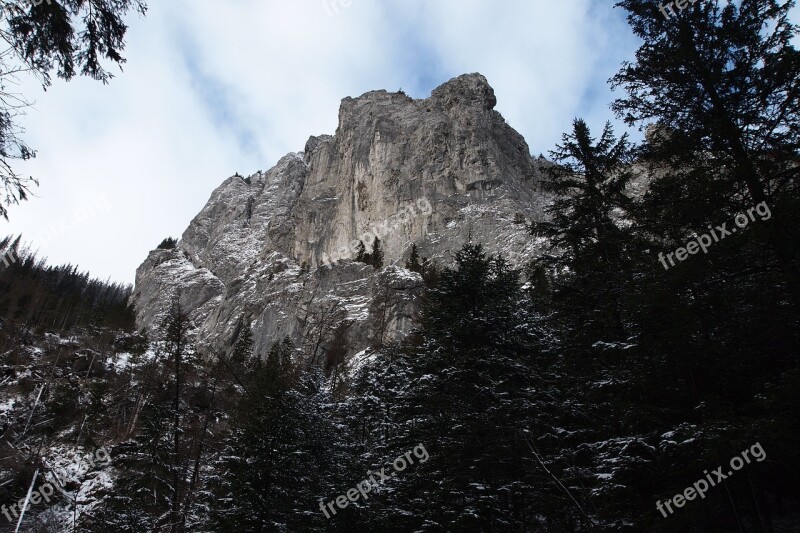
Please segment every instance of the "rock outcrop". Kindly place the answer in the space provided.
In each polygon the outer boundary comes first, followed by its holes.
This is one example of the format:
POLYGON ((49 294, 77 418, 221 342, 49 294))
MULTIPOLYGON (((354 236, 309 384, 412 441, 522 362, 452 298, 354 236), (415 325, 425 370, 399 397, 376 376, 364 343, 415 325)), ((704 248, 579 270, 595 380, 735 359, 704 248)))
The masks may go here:
POLYGON ((271 170, 244 178, 235 175, 222 183, 183 234, 175 250, 154 250, 137 270, 134 297, 139 328, 155 329, 175 295, 196 323, 199 348, 226 349, 236 340, 245 322, 252 326, 256 352, 264 354, 272 343, 288 335, 311 354, 323 352, 337 328, 345 332, 351 354, 377 343, 400 339, 409 331, 422 294, 422 277, 401 267, 415 243, 423 256, 445 264, 466 241, 482 242, 489 252, 502 252, 512 264, 521 265, 534 253, 537 245, 521 221, 541 220, 546 199, 540 189, 540 161, 532 159, 526 142, 495 110, 495 93, 482 75, 472 74, 456 78, 435 89, 428 99, 415 100, 402 93, 375 91, 342 100, 336 134, 310 137, 303 152, 286 155, 271 170), (378 270, 355 260, 355 245, 362 240, 368 249, 376 233, 382 241, 385 268, 378 270))

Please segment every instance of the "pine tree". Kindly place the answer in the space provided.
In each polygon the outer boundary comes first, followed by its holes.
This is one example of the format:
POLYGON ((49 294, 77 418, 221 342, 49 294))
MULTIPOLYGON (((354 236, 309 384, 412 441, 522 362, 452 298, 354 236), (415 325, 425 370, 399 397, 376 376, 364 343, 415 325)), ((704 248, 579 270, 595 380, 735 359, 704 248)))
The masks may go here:
POLYGON ((558 195, 548 212, 552 217, 552 222, 539 227, 551 235, 551 244, 557 255, 541 257, 532 267, 535 272, 536 264, 549 266, 557 272, 569 272, 561 275, 559 282, 563 293, 570 298, 572 311, 584 309, 587 313, 576 327, 583 333, 588 333, 586 322, 590 324, 593 331, 604 331, 621 339, 627 338, 623 299, 623 289, 629 278, 630 247, 631 233, 625 229, 623 218, 629 214, 632 202, 625 194, 625 189, 631 178, 630 166, 633 160, 634 152, 625 135, 617 140, 609 123, 605 125, 602 135, 596 142, 583 119, 575 119, 572 133, 563 135, 563 141, 551 155, 555 164, 548 171, 550 179, 544 186, 558 195))
POLYGON ((232 363, 240 367, 244 367, 248 365, 253 357, 253 340, 252 329, 248 320, 243 319, 242 320, 243 325, 230 357, 232 363))
POLYGON ((172 461, 173 444, 170 424, 171 414, 168 405, 169 390, 163 381, 149 384, 152 392, 151 401, 146 403, 141 413, 138 433, 134 438, 115 449, 115 467, 122 474, 111 493, 106 496, 99 508, 93 511, 87 525, 94 523, 123 532, 134 533, 145 530, 156 530, 159 525, 164 527, 163 517, 167 514, 171 504, 174 465, 172 461))
POLYGON ((602 134, 596 145, 584 120, 575 119, 572 133, 562 135, 563 143, 550 153, 555 164, 548 171, 550 180, 544 183, 546 188, 559 196, 548 211, 552 216, 555 228, 554 245, 564 247, 574 267, 582 256, 596 253, 607 263, 617 261, 619 253, 620 230, 612 215, 616 209, 626 213, 631 203, 624 193, 626 186, 632 177, 629 167, 633 160, 633 152, 625 135, 616 140, 610 123, 606 123, 602 134))
POLYGON ((351 323, 347 321, 344 321, 338 325, 334 331, 333 336, 326 350, 323 368, 325 375, 331 379, 331 389, 334 393, 338 392, 341 385, 341 375, 344 370, 347 355, 349 347, 347 336, 351 323))
MULTIPOLYGON (((766 1, 697 3, 667 21, 651 1, 620 1, 642 45, 633 63, 624 65, 613 81, 629 92, 613 108, 631 124, 650 125, 639 163, 648 170, 647 191, 641 201, 613 209, 614 217, 624 223, 610 236, 607 258, 620 260, 620 269, 604 269, 598 234, 577 246, 562 242, 568 253, 563 269, 550 272, 553 288, 546 297, 558 310, 547 319, 560 337, 559 386, 581 415, 580 438, 559 442, 564 457, 573 456, 572 472, 591 493, 599 516, 609 522, 626 513, 637 529, 744 529, 756 523, 766 530, 775 527, 769 502, 800 468, 796 460, 783 461, 781 470, 753 469, 743 478, 726 480, 726 489, 668 519, 648 518, 654 500, 669 498, 682 483, 713 463, 722 464, 757 435, 771 434, 778 427, 791 427, 787 434, 797 435, 798 427, 778 413, 789 412, 796 402, 784 400, 765 406, 763 400, 775 393, 774 383, 795 383, 796 363, 783 366, 786 346, 775 346, 778 337, 797 347, 797 319, 786 302, 792 286, 792 261, 797 262, 796 227, 786 221, 797 217, 796 163, 791 162, 797 146, 797 53, 787 41, 797 33, 784 18, 790 4, 766 1), (756 204, 761 186, 774 213, 783 212, 783 221, 753 224, 752 230, 713 244, 710 250, 665 271, 656 256, 659 251, 672 251, 756 204), (629 337, 611 343, 601 316, 619 308, 629 337), (780 418, 766 429, 757 421, 780 418), (613 471, 612 479, 600 476, 613 471)), ((579 221, 580 210, 563 212, 579 221)), ((556 233, 565 227, 554 219, 556 233)))
POLYGON ((175 249, 177 244, 177 239, 171 237, 167 237, 158 245, 157 249, 175 249))
POLYGON ((182 410, 183 374, 191 370, 191 365, 185 370, 183 365, 194 361, 186 360, 190 354, 189 332, 192 325, 187 313, 176 298, 172 303, 163 325, 163 340, 166 353, 173 363, 174 389, 172 409, 173 421, 172 433, 173 437, 173 447, 171 461, 171 465, 173 473, 170 499, 171 505, 170 522, 173 529, 183 522, 180 516, 181 501, 184 482, 183 473, 185 469, 183 464, 184 458, 181 447, 181 436, 182 432, 181 423, 182 410))
POLYGON ((295 348, 291 339, 287 336, 280 342, 273 343, 264 364, 265 372, 263 376, 276 382, 282 382, 291 383, 295 366, 294 357, 295 348))
POLYGON ((213 494, 225 494, 221 500, 214 495, 209 502, 214 530, 235 530, 250 531, 273 530, 284 531, 317 530, 324 528, 327 522, 325 517, 319 510, 319 498, 329 494, 335 497, 341 489, 335 486, 345 480, 337 475, 345 459, 338 454, 332 422, 327 413, 331 400, 315 370, 296 370, 287 351, 291 343, 274 343, 265 365, 255 370, 248 386, 248 391, 235 410, 232 429, 225 441, 225 449, 217 466, 222 474, 213 494))
POLYGON ((363 262, 366 263, 368 262, 367 257, 365 246, 363 242, 364 241, 359 241, 359 243, 355 260, 359 262, 363 262))
MULTIPOLYGON (((144 0, 120 0, 100 7, 94 3, 38 1, 4 3, 2 17, 4 42, 8 45, 7 53, 0 56, 0 78, 22 70, 31 72, 46 90, 52 83, 52 73, 67 82, 77 74, 107 83, 113 76, 107 69, 106 60, 121 67, 125 60, 122 55, 127 32, 126 15, 133 10, 144 16, 147 8, 144 0)), ((0 85, 0 159, 0 217, 8 218, 7 206, 28 198, 30 184, 39 185, 37 180, 20 176, 12 167, 12 159, 27 160, 36 156, 36 151, 32 149, 19 137, 20 129, 16 121, 21 109, 31 104, 21 94, 8 92, 8 81, 0 85)))
POLYGON ((440 270, 434 261, 428 258, 422 257, 422 269, 421 273, 426 287, 432 288, 437 286, 439 282, 440 270))
POLYGON ((740 3, 711 0, 685 10, 667 20, 649 0, 625 0, 617 3, 626 10, 633 32, 643 41, 633 63, 625 63, 612 80, 613 87, 623 87, 628 94, 613 103, 613 109, 630 124, 654 124, 648 156, 654 168, 664 174, 662 185, 680 196, 680 201, 664 205, 662 220, 687 222, 686 233, 707 231, 707 224, 719 224, 756 205, 764 203, 773 210, 773 217, 753 225, 753 233, 771 250, 795 305, 800 307, 800 270, 798 258, 800 230, 795 222, 800 211, 797 150, 800 145, 800 108, 797 95, 800 52, 794 47, 799 29, 789 18, 794 2, 755 0, 740 3))
POLYGON ((373 241, 371 253, 369 255, 369 263, 376 269, 382 268, 384 259, 384 255, 381 247, 381 243, 380 239, 376 236, 373 241))
POLYGON ((412 244, 411 252, 409 258, 405 264, 405 268, 414 272, 423 273, 422 265, 416 244, 412 244))
POLYGON ((542 529, 574 530, 578 521, 563 495, 531 454, 524 436, 541 447, 552 430, 550 424, 560 416, 556 398, 547 382, 547 358, 540 352, 535 323, 519 283, 519 274, 500 257, 489 257, 478 244, 468 244, 455 254, 455 268, 442 270, 439 286, 431 291, 423 314, 419 344, 410 356, 394 355, 398 358, 378 365, 409 366, 404 372, 410 374, 390 397, 378 396, 385 404, 386 414, 371 410, 366 426, 389 428, 384 438, 390 450, 410 449, 422 442, 430 454, 430 461, 405 471, 391 499, 397 528, 416 530, 426 523, 437 524, 444 530, 488 531, 493 530, 523 530, 538 525, 542 529), (552 509, 548 524, 536 522, 533 517, 544 509, 552 509))
POLYGON ((467 243, 454 256, 456 268, 447 268, 441 271, 439 285, 430 291, 423 313, 426 336, 451 346, 454 351, 468 353, 480 350, 490 345, 498 347, 505 342, 515 342, 514 325, 519 308, 520 291, 519 272, 511 268, 502 256, 487 256, 481 244, 467 243))

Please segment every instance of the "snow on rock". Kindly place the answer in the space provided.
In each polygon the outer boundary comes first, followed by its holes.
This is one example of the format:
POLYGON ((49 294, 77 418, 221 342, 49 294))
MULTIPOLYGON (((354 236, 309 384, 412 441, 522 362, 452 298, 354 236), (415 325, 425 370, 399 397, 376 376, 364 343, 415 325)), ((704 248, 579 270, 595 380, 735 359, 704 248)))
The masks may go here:
POLYGON ((415 243, 421 255, 443 265, 468 241, 483 243, 487 253, 502 253, 513 266, 520 267, 547 244, 532 237, 524 221, 542 221, 549 198, 541 189, 542 162, 532 159, 527 143, 497 112, 495 93, 481 74, 469 74, 453 79, 434 90, 429 98, 416 100, 401 93, 375 91, 341 101, 337 134, 310 137, 303 151, 286 155, 271 170, 246 177, 234 176, 223 181, 188 227, 174 250, 153 250, 138 269, 133 297, 139 328, 156 329, 172 299, 177 297, 195 322, 201 353, 208 347, 230 349, 246 323, 252 323, 255 349, 263 356, 272 343, 288 336, 301 346, 331 319, 347 326, 350 355, 371 347, 376 335, 390 341, 406 335, 419 308, 422 282, 418 275, 401 268, 415 243), (362 240, 368 250, 377 231, 383 246, 385 268, 379 271, 353 260, 352 246, 362 240), (325 266, 324 257, 343 259, 325 266))

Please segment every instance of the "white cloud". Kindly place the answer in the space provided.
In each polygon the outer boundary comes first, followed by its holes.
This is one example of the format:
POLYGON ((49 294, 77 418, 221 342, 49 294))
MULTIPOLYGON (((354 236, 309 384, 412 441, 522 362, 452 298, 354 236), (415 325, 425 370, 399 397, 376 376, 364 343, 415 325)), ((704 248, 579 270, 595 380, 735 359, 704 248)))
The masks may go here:
POLYGON ((172 0, 152 3, 146 19, 131 16, 125 68, 107 87, 89 80, 58 81, 45 94, 29 79, 24 89, 38 101, 25 119, 26 138, 39 152, 39 157, 19 168, 41 180, 38 197, 11 209, 11 222, 1 233, 22 233, 54 263, 72 262, 102 278, 132 282, 135 269, 164 236, 179 236, 219 183, 237 171, 244 174, 271 167, 285 152, 302 150, 309 135, 335 132, 340 99, 374 89, 403 90, 419 98, 449 78, 467 72, 482 72, 496 90, 499 112, 526 137, 534 154, 552 149, 575 115, 585 116, 595 128, 612 115, 605 105, 612 99, 606 81, 616 70, 620 61, 633 53, 635 45, 619 11, 587 1, 556 2, 453 0, 353 0, 348 7, 331 0, 326 11, 324 0, 172 0), (64 219, 68 229, 45 245, 36 237, 64 219), (110 208, 78 223, 75 213, 90 212, 98 197, 105 197, 110 208))

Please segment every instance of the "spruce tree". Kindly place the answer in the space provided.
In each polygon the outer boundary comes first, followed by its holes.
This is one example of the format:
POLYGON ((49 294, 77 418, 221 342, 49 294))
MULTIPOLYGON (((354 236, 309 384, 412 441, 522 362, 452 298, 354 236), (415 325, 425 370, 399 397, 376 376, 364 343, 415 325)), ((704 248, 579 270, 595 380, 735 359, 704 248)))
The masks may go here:
MULTIPOLYGON (((2 20, 4 41, 8 46, 0 59, 0 78, 20 72, 31 72, 46 90, 51 85, 53 74, 67 82, 78 74, 106 83, 113 77, 104 61, 121 67, 125 60, 122 55, 127 31, 126 19, 129 12, 134 11, 144 16, 147 4, 142 0, 119 0, 109 3, 86 2, 74 0, 3 2, 2 20)), ((30 105, 23 95, 9 91, 7 81, 0 86, 0 161, 0 217, 8 218, 7 206, 28 198, 31 184, 38 185, 38 181, 18 175, 12 167, 12 159, 27 160, 37 155, 19 136, 20 130, 15 118, 21 114, 20 109, 30 105)))
POLYGON ((632 203, 624 191, 632 177, 630 168, 634 154, 625 134, 618 140, 607 122, 599 139, 593 138, 585 121, 576 118, 572 132, 562 136, 562 144, 550 153, 555 164, 548 169, 549 179, 544 186, 559 196, 547 210, 553 220, 538 227, 551 236, 551 246, 556 250, 555 254, 538 259, 532 267, 535 272, 536 264, 549 266, 559 273, 558 279, 562 294, 572 302, 568 303, 580 323, 574 327, 582 333, 589 333, 587 326, 593 331, 604 331, 622 341, 628 336, 624 315, 624 288, 629 276, 631 234, 625 227, 624 217, 628 216, 632 203))
MULTIPOLYGON (((430 291, 422 319, 419 343, 409 358, 400 356, 395 362, 411 365, 404 373, 410 374, 387 399, 382 393, 369 400, 387 402, 385 415, 372 410, 368 427, 386 427, 389 450, 403 450, 422 443, 430 455, 430 460, 407 469, 391 500, 400 529, 418 530, 426 523, 437 524, 444 530, 490 531, 495 530, 523 530, 534 525, 562 530, 575 529, 578 521, 566 500, 528 449, 525 436, 541 447, 551 430, 549 424, 559 416, 557 402, 546 381, 548 363, 537 341, 536 325, 519 283, 519 274, 501 257, 489 257, 478 244, 468 244, 455 254, 455 268, 442 270, 439 285, 430 291), (543 509, 552 509, 548 524, 536 522, 532 516, 543 509)), ((379 363, 396 366, 393 360, 379 363)))
POLYGON ((654 169, 664 174, 662 187, 674 192, 676 203, 663 203, 663 221, 685 225, 685 233, 706 232, 708 224, 719 224, 762 202, 772 208, 772 219, 753 223, 753 233, 770 249, 791 298, 800 307, 800 270, 798 256, 800 230, 795 222, 800 211, 797 153, 800 142, 800 106, 798 102, 798 80, 800 76, 800 52, 794 46, 799 30, 789 19, 793 1, 751 0, 744 2, 703 1, 666 19, 651 0, 624 0, 616 4, 626 10, 633 31, 642 41, 634 62, 626 63, 612 79, 613 86, 624 88, 628 94, 613 103, 613 109, 630 124, 653 125, 648 157, 654 169))
POLYGON ((699 2, 666 19, 652 1, 619 1, 642 44, 633 62, 625 64, 612 82, 628 91, 613 107, 628 123, 649 126, 638 167, 647 171, 646 191, 641 200, 616 210, 631 228, 614 236, 622 267, 617 274, 591 277, 593 266, 601 273, 601 258, 583 253, 582 270, 590 282, 575 286, 575 270, 555 272, 552 295, 558 318, 550 323, 563 339, 559 386, 584 417, 580 441, 571 439, 563 449, 575 458, 574 471, 594 496, 593 505, 607 522, 627 513, 637 529, 711 529, 744 530, 756 523, 766 530, 779 527, 771 502, 800 468, 793 458, 782 461, 780 471, 763 464, 725 482, 725 488, 665 519, 652 510, 654 501, 667 499, 710 464, 722 464, 753 441, 780 448, 779 440, 798 434, 798 426, 783 416, 797 403, 781 395, 796 385, 797 363, 789 354, 798 347, 797 318, 790 307, 797 263, 797 226, 786 222, 797 218, 797 166, 792 161, 798 145, 797 96, 798 54, 789 42, 797 30, 785 19, 792 2, 699 2), (668 270, 659 263, 658 252, 672 252, 718 226, 758 204, 765 197, 774 219, 759 221, 668 270), (604 294, 619 294, 628 339, 610 343, 601 322, 587 322, 585 309, 604 309, 604 294), (782 438, 755 437, 780 431, 782 438))
POLYGON ((359 243, 355 260, 359 262, 368 262, 366 258, 367 256, 365 246, 363 242, 364 241, 359 241, 359 243))
POLYGON ((405 268, 414 272, 422 273, 422 265, 416 244, 412 244, 411 252, 409 258, 406 263, 405 268))
POLYGON ((369 255, 369 263, 376 269, 382 268, 384 259, 384 255, 381 247, 381 243, 380 239, 376 236, 373 241, 371 253, 369 255))
POLYGON ((176 248, 177 243, 177 239, 171 237, 167 237, 158 245, 157 249, 172 249, 176 248))
POLYGON ((562 144, 549 153, 556 164, 548 169, 549 180, 543 185, 558 196, 548 211, 552 215, 554 228, 553 243, 564 248, 568 260, 575 266, 581 258, 589 254, 597 254, 603 262, 611 263, 619 260, 621 232, 613 216, 616 209, 624 215, 631 203, 624 191, 632 176, 629 168, 633 160, 633 152, 625 134, 619 140, 615 137, 610 123, 606 123, 600 138, 595 141, 583 119, 574 119, 572 133, 562 135, 562 144))
POLYGON ((332 422, 327 412, 331 399, 324 389, 322 376, 314 369, 297 369, 292 362, 290 341, 273 344, 265 363, 251 375, 245 396, 234 410, 231 432, 226 436, 223 453, 217 465, 221 475, 214 483, 214 494, 224 494, 221 500, 215 496, 206 504, 211 505, 211 522, 215 530, 267 531, 322 530, 328 522, 319 508, 319 499, 324 496, 336 497, 345 478, 333 480, 345 460, 337 451, 332 422))
POLYGON ((171 504, 170 523, 175 527, 182 522, 180 515, 184 486, 185 458, 182 448, 181 438, 182 430, 181 426, 184 382, 184 375, 192 371, 194 361, 191 357, 192 351, 190 344, 189 334, 192 324, 187 314, 176 297, 173 301, 163 324, 163 342, 167 357, 171 360, 174 379, 172 408, 173 424, 172 430, 173 444, 171 462, 172 474, 171 493, 170 498, 171 504))
POLYGON ((243 325, 240 333, 230 357, 232 363, 240 367, 248 365, 253 357, 253 342, 252 329, 248 320, 242 319, 243 325))

